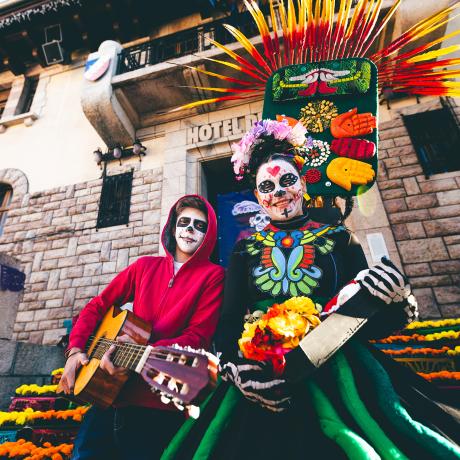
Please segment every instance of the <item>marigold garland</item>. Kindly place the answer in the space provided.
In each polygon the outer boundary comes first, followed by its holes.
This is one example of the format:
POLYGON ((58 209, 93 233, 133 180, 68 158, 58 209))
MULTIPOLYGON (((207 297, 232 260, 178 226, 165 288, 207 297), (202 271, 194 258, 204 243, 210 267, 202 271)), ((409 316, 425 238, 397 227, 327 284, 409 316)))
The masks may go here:
POLYGON ((53 447, 49 442, 45 442, 41 448, 29 441, 25 441, 24 439, 20 439, 14 442, 7 442, 0 445, 0 457, 13 459, 14 458, 20 457, 24 460, 43 460, 47 459, 56 460, 64 460, 70 458, 74 444, 67 444, 63 443, 53 447))
POLYGON ((35 421, 46 420, 50 421, 55 420, 72 420, 76 422, 81 422, 84 415, 89 408, 89 406, 80 406, 74 409, 64 410, 34 411, 31 407, 24 410, 25 411, 0 412, 0 426, 7 424, 24 425, 27 423, 34 424, 35 421))
POLYGON ((245 323, 242 335, 238 342, 240 348, 245 358, 261 361, 271 361, 277 374, 282 374, 285 363, 284 355, 299 345, 300 341, 309 331, 320 324, 319 313, 313 301, 307 297, 299 296, 290 299, 281 304, 275 304, 267 310, 267 312, 256 319, 245 323))
POLYGON ((460 372, 452 371, 440 371, 436 372, 428 373, 423 373, 419 372, 418 374, 424 378, 429 381, 438 380, 455 380, 460 381, 460 372))
MULTIPOLYGON (((441 355, 447 355, 450 351, 454 352, 454 350, 444 345, 441 349, 427 348, 417 348, 407 347, 403 349, 398 350, 386 349, 380 350, 384 353, 393 356, 406 355, 404 354, 415 355, 430 355, 434 356, 441 355)), ((459 348, 459 354, 460 352, 460 347, 456 347, 459 348)))
POLYGON ((405 328, 406 330, 410 330, 415 329, 433 327, 442 327, 449 326, 460 325, 460 317, 455 319, 433 320, 429 320, 418 322, 420 321, 415 321, 409 324, 405 328))
POLYGON ((40 395, 52 393, 56 393, 57 385, 44 385, 40 386, 35 384, 24 384, 15 389, 15 393, 19 395, 27 396, 34 395, 40 395))
POLYGON ((441 331, 443 332, 434 333, 423 335, 418 334, 406 335, 399 335, 389 336, 383 339, 376 340, 370 341, 373 343, 377 343, 390 344, 396 342, 409 342, 414 341, 418 342, 429 341, 435 341, 445 339, 451 339, 453 340, 460 339, 460 331, 441 331))
POLYGON ((52 376, 59 375, 60 375, 64 372, 64 368, 56 368, 58 369, 54 369, 51 373, 52 376))

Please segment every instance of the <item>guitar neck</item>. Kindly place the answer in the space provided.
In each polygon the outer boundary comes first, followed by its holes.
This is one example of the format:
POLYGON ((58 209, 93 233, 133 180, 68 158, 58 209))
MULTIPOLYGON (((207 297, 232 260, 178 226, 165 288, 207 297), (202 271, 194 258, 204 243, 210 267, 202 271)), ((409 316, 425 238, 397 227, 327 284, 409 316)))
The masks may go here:
POLYGON ((96 358, 100 360, 106 351, 113 345, 116 347, 111 357, 111 361, 118 367, 123 367, 140 373, 142 368, 142 363, 154 349, 152 346, 140 345, 132 343, 124 343, 102 338, 98 340, 98 341, 93 351, 90 356, 90 358, 96 358))

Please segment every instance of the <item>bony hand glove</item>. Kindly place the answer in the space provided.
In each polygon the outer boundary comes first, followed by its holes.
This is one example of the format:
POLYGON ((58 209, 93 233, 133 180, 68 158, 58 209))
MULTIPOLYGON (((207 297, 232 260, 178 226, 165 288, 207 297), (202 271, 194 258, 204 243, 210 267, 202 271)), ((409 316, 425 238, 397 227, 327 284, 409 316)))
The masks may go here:
POLYGON ((236 386, 246 399, 259 405, 273 412, 282 412, 286 410, 290 407, 291 396, 287 394, 287 385, 285 380, 274 375, 272 366, 268 363, 243 359, 237 359, 236 362, 228 362, 223 364, 220 369, 222 380, 231 382, 236 386))
POLYGON ((360 271, 355 278, 358 283, 372 295, 381 299, 387 304, 404 302, 406 304, 405 308, 408 322, 416 321, 418 317, 418 308, 416 300, 412 294, 410 286, 407 279, 391 261, 387 257, 382 257, 381 262, 371 268, 360 271))

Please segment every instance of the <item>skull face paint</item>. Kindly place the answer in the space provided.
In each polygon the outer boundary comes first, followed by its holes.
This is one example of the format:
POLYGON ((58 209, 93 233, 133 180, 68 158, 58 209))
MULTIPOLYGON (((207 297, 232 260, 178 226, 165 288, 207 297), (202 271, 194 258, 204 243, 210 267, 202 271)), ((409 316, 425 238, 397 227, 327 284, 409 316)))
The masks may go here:
POLYGON ((256 231, 262 231, 270 222, 270 218, 265 212, 261 212, 257 214, 256 215, 252 217, 251 216, 249 221, 250 227, 255 228, 256 231))
POLYGON ((196 251, 203 241, 207 230, 207 219, 204 213, 197 209, 188 207, 183 209, 177 218, 175 236, 177 247, 183 253, 190 255, 196 251))
POLYGON ((302 181, 296 168, 286 161, 277 159, 261 165, 256 176, 256 187, 255 194, 259 203, 265 210, 272 220, 287 220, 302 214, 302 199, 303 195, 306 191, 304 182, 302 181))

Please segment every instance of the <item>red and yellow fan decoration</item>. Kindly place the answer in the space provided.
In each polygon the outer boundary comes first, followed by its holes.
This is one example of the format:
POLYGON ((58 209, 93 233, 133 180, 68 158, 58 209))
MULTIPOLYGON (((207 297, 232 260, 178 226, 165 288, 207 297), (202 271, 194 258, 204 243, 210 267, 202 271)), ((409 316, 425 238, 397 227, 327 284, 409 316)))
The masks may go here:
POLYGON ((254 0, 244 1, 257 26, 262 40, 263 49, 262 53, 241 31, 230 25, 223 25, 244 48, 251 57, 247 58, 214 40, 209 41, 224 52, 231 59, 225 60, 209 59, 223 66, 222 73, 210 72, 198 68, 194 69, 233 85, 229 87, 199 87, 204 90, 227 94, 190 103, 177 109, 183 109, 226 100, 241 99, 263 94, 267 81, 274 72, 284 66, 348 58, 367 58, 377 66, 379 88, 390 88, 394 91, 420 95, 460 96, 460 83, 453 80, 460 77, 460 70, 452 67, 460 65, 460 58, 447 57, 460 49, 460 44, 442 48, 443 42, 460 34, 460 29, 422 45, 413 47, 414 42, 442 28, 459 14, 460 1, 419 22, 382 49, 371 52, 373 44, 377 42, 387 24, 401 4, 401 0, 396 0, 393 6, 383 15, 383 0, 298 0, 295 4, 293 0, 277 2, 275 11, 274 1, 270 0, 270 24, 254 0), (225 68, 240 71, 239 79, 225 75, 225 68))

